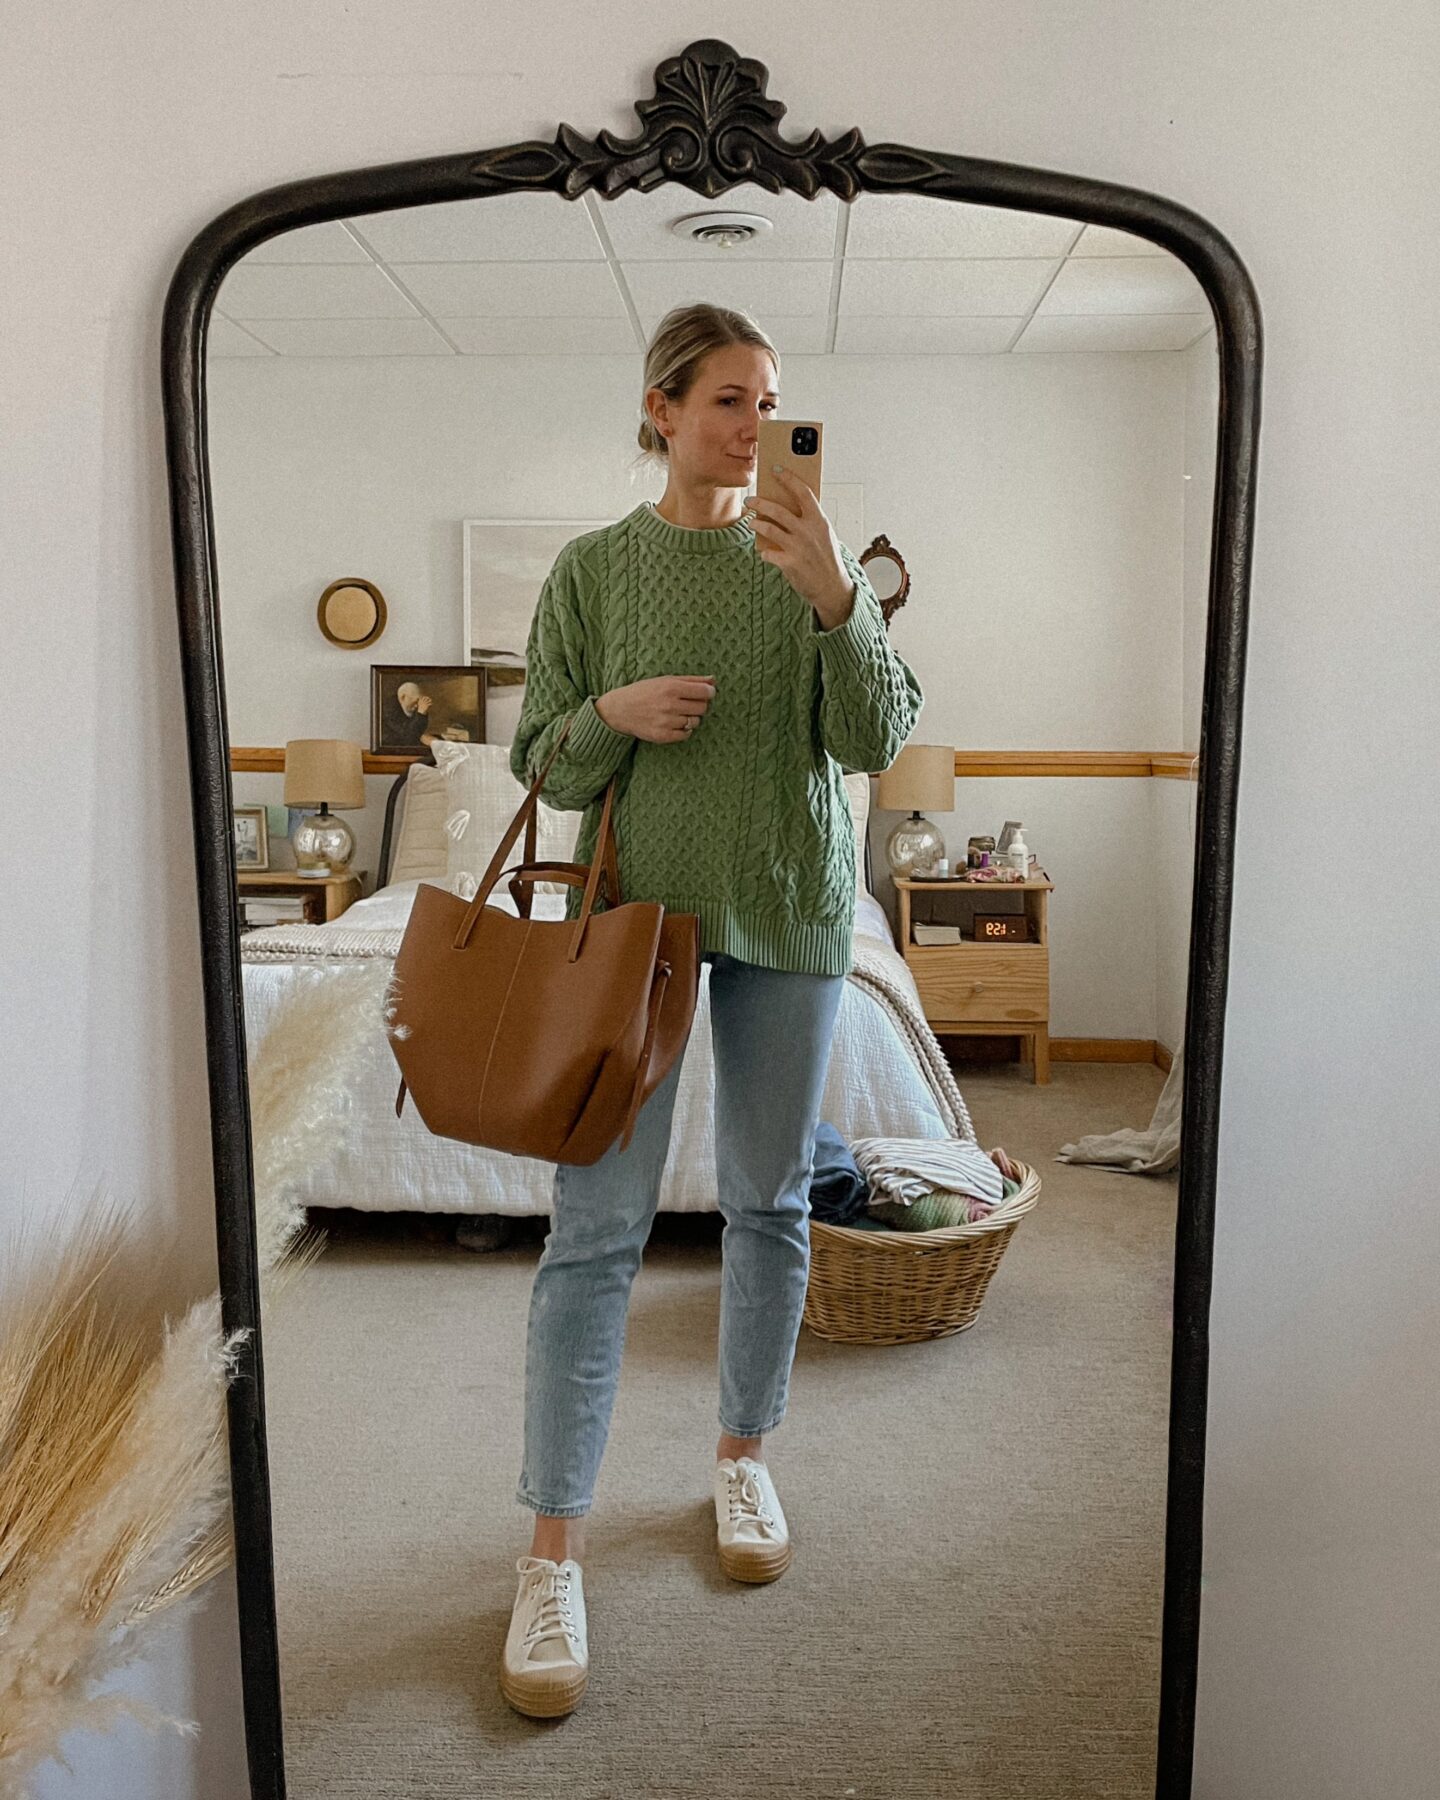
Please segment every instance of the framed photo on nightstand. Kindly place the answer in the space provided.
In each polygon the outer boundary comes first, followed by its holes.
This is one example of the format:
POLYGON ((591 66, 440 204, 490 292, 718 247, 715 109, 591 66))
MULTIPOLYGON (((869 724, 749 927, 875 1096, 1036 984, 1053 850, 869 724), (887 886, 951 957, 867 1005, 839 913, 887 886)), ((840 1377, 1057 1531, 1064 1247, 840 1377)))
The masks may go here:
POLYGON ((270 867, 268 849, 268 808, 263 804, 245 804, 232 807, 235 844, 236 868, 265 871, 270 867))

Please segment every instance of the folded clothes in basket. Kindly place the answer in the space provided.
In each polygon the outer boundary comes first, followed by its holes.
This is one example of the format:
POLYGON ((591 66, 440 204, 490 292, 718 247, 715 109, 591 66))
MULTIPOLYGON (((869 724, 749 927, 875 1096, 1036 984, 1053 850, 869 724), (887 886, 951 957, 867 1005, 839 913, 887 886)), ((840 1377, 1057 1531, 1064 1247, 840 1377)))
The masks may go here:
POLYGON ((952 1137, 929 1139, 870 1136, 854 1138, 849 1149, 876 1199, 911 1201, 939 1190, 970 1196, 993 1208, 1004 1198, 1004 1179, 997 1163, 975 1141, 952 1137))
POLYGON ((927 1229, 978 1219, 1019 1189, 1018 1184, 1005 1177, 991 1157, 970 1140, 861 1137, 848 1146, 834 1125, 821 1120, 816 1127, 810 1198, 811 1216, 823 1222, 863 1229, 927 1229))
POLYGON ((831 1224, 863 1224, 870 1195, 867 1183, 842 1136, 834 1126, 822 1120, 816 1126, 812 1175, 809 1197, 812 1217, 831 1224))
MULTIPOLYGON (((930 1231, 982 1220, 997 1209, 976 1197, 944 1190, 933 1190, 910 1201, 882 1200, 872 1195, 869 1215, 874 1224, 890 1231, 930 1231)), ((1019 1192, 1020 1183, 1004 1176, 1004 1200, 1019 1192)))

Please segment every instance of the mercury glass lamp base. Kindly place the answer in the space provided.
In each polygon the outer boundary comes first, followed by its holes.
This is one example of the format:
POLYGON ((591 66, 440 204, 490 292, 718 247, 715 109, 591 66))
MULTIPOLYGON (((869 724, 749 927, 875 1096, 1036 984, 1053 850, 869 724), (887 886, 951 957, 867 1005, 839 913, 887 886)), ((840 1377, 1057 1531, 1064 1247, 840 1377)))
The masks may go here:
POLYGON ((887 837, 885 849, 892 875, 908 878, 914 877, 933 866, 937 859, 946 855, 946 844, 942 831, 917 812, 899 820, 887 837))
POLYGON ((348 873, 356 848, 356 839, 348 824, 336 814, 327 812, 305 814, 292 835, 292 845, 296 860, 296 874, 302 877, 321 878, 348 873))

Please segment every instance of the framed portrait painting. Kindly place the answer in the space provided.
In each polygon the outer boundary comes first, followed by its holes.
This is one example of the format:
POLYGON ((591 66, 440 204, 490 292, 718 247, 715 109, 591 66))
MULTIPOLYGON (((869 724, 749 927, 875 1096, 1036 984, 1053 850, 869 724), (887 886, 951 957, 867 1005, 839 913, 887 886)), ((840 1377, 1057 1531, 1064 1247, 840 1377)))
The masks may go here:
POLYGON ((418 760, 431 756, 434 741, 486 742, 486 701, 484 672, 464 665, 371 665, 371 752, 377 754, 414 754, 418 760))

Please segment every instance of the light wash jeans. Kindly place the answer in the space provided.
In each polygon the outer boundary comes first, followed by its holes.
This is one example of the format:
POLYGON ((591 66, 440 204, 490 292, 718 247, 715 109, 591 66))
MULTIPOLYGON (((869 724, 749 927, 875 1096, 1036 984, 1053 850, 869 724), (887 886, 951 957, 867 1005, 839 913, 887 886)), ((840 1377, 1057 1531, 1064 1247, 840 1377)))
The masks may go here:
MULTIPOLYGON (((719 1338, 719 1422, 722 1433, 751 1438, 773 1430, 783 1417, 809 1273, 809 1219, 815 1131, 828 1068, 834 1022, 845 977, 776 970, 707 950, 715 1087, 716 1168, 719 1206, 724 1218, 719 1338)), ((683 1054, 642 1106, 624 1154, 616 1141, 594 1165, 556 1165, 551 1228, 534 1279, 528 1317, 523 1465, 515 1497, 533 1512, 576 1517, 589 1511, 617 1389, 631 1287, 656 1213, 683 1054)))

